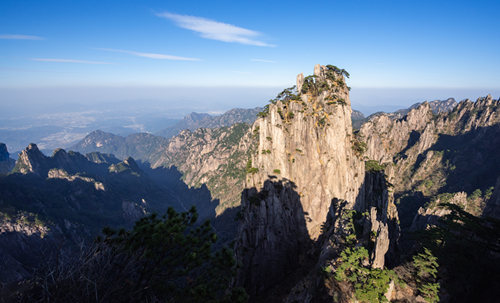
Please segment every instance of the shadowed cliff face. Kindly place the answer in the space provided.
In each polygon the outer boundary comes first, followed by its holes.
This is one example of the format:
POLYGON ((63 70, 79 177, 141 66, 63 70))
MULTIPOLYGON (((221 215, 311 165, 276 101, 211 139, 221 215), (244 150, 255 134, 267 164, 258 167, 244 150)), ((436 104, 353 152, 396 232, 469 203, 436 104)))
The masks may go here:
POLYGON ((239 284, 245 287, 250 294, 263 297, 264 293, 268 290, 270 286, 280 284, 283 278, 293 273, 303 264, 307 251, 311 248, 312 242, 309 238, 306 227, 305 216, 294 182, 267 180, 260 191, 255 188, 246 189, 242 194, 242 210, 243 216, 241 223, 243 227, 237 247, 236 253, 239 259, 243 261, 238 278, 239 284))
POLYGON ((10 159, 10 155, 7 149, 7 147, 4 143, 0 143, 0 175, 9 173, 13 168, 16 162, 12 159, 10 159))
MULTIPOLYGON (((195 189, 189 188, 181 179, 182 174, 174 167, 152 169, 141 164, 142 168, 131 158, 121 161, 110 155, 94 153, 85 156, 74 152, 67 152, 61 149, 54 152, 53 156, 47 157, 40 152, 34 143, 21 152, 16 167, 16 173, 0 177, 0 257, 5 262, 0 262, 0 282, 9 282, 29 277, 33 270, 45 262, 49 262, 51 255, 62 254, 61 249, 73 248, 82 241, 91 241, 106 225, 113 228, 130 227, 137 220, 146 214, 154 212, 162 214, 171 206, 178 211, 186 211, 193 205, 197 206, 200 221, 215 218, 215 209, 218 204, 218 200, 213 200, 206 186, 195 189)), ((227 239, 234 235, 234 222, 232 234, 222 228, 223 233, 222 238, 227 239)))

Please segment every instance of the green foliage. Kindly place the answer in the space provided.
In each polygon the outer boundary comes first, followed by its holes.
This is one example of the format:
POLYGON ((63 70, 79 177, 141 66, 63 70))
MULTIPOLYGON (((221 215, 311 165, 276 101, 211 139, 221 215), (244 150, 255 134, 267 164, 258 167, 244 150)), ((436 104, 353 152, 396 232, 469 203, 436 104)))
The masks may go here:
POLYGON ((258 172, 260 170, 257 168, 253 167, 249 169, 248 168, 247 173, 252 174, 254 174, 258 172))
POLYGON ((440 284, 438 283, 428 283, 424 284, 418 288, 419 291, 423 296, 426 301, 430 303, 435 303, 439 302, 439 292, 440 284))
MULTIPOLYGON (((369 252, 367 248, 359 245, 357 239, 362 236, 363 228, 359 222, 363 222, 363 217, 368 216, 368 213, 362 213, 352 210, 344 210, 341 216, 341 221, 345 231, 345 242, 346 246, 331 265, 334 269, 333 274, 328 271, 323 271, 327 278, 331 277, 338 282, 348 282, 353 288, 356 299, 360 302, 386 302, 385 294, 391 281, 393 280, 398 281, 396 274, 392 270, 382 269, 370 268, 369 264, 369 252)), ((376 233, 372 236, 376 237, 376 233)))
POLYGON ((325 126, 326 122, 326 118, 324 117, 320 118, 318 121, 318 125, 321 127, 325 126))
POLYGON ((300 100, 300 97, 296 89, 296 86, 292 86, 283 90, 283 91, 279 93, 275 99, 272 99, 269 101, 273 104, 277 104, 278 100, 286 104, 291 101, 296 101, 300 100))
POLYGON ((287 115, 288 119, 293 119, 294 117, 294 113, 292 112, 288 112, 287 115))
POLYGON ((393 271, 385 269, 376 269, 363 266, 363 263, 368 260, 369 256, 367 249, 363 247, 348 247, 342 251, 338 260, 340 264, 337 267, 334 276, 335 280, 340 281, 350 281, 354 287, 356 299, 362 302, 388 302, 384 295, 388 288, 390 281, 397 277, 393 271))
POLYGON ((434 197, 433 197, 429 203, 425 205, 427 209, 428 208, 432 208, 437 206, 439 202, 440 203, 447 203, 453 198, 454 194, 450 193, 441 193, 434 197))
POLYGON ((304 84, 303 82, 301 93, 306 93, 310 92, 314 95, 317 95, 317 88, 315 84, 315 79, 318 77, 314 75, 309 75, 311 76, 306 76, 304 79, 304 84))
POLYGON ((474 200, 478 199, 482 197, 482 193, 481 189, 476 189, 469 198, 471 199, 469 200, 474 200))
POLYGON ((258 168, 252 167, 252 160, 250 159, 247 161, 246 168, 247 173, 252 174, 254 174, 258 172, 259 171, 258 168))
MULTIPOLYGON (((500 264, 498 256, 500 252, 500 221, 492 218, 475 216, 465 211, 459 205, 445 203, 438 206, 449 209, 449 213, 441 218, 438 224, 427 229, 420 234, 419 241, 423 247, 428 247, 437 258, 438 265, 443 268, 446 273, 440 280, 440 284, 449 294, 451 302, 459 301, 468 302, 474 302, 478 293, 485 294, 482 301, 494 301, 497 297, 491 297, 491 290, 497 287, 497 281, 490 278, 500 275, 500 264)), ((432 293, 438 286, 429 285, 421 290, 425 292, 432 293)))
POLYGON ((488 188, 485 192, 484 197, 485 201, 488 201, 491 197, 493 193, 494 189, 494 187, 492 187, 488 188))
MULTIPOLYGON (((343 87, 345 86, 345 82, 341 79, 337 79, 335 82, 339 87, 343 87)), ((344 102, 345 104, 345 101, 344 102)))
POLYGON ((268 104, 266 105, 265 105, 262 111, 258 113, 257 112, 257 117, 261 117, 262 118, 266 117, 269 113, 269 104, 268 104))
POLYGON ((141 265, 139 279, 135 280, 135 289, 149 289, 148 292, 153 292, 157 298, 162 298, 175 301, 217 301, 227 297, 226 291, 234 274, 236 264, 232 255, 232 251, 226 248, 213 253, 212 247, 217 238, 208 220, 199 226, 194 225, 198 217, 196 210, 193 206, 188 212, 178 213, 171 208, 161 217, 154 214, 140 219, 131 231, 123 231, 105 230, 105 237, 102 241, 113 248, 118 252, 134 256, 141 265))
POLYGON ((280 169, 275 169, 274 168, 273 173, 278 174, 282 173, 281 172, 280 169))
MULTIPOLYGON (((281 102, 285 104, 287 104, 291 101, 297 101, 301 100, 298 92, 297 91, 295 86, 292 86, 292 87, 284 89, 283 91, 278 94, 276 98, 272 99, 270 99, 269 104, 265 105, 262 111, 257 114, 258 117, 263 117, 261 118, 267 117, 269 113, 269 109, 270 105, 271 104, 275 105, 279 102, 281 102)), ((278 110, 278 112, 282 118, 283 119, 284 119, 283 115, 279 112, 282 110, 278 110)))
POLYGON ((265 150, 263 148, 262 153, 263 154, 271 154, 271 151, 269 149, 265 150))
POLYGON ((330 76, 333 81, 334 78, 333 73, 339 76, 342 75, 343 75, 347 78, 351 77, 350 76, 350 75, 345 69, 341 69, 336 66, 332 65, 326 65, 327 71, 327 76, 330 76))
POLYGON ((428 189, 432 188, 434 186, 434 182, 430 179, 426 179, 423 183, 424 186, 428 189))
POLYGON ((424 251, 418 254, 413 257, 413 265, 416 270, 416 278, 418 289, 427 302, 433 303, 435 302, 439 302, 439 298, 438 294, 440 286, 436 281, 439 266, 436 258, 428 248, 424 248, 424 251))
POLYGON ((413 261, 417 272, 416 271, 417 278, 421 281, 425 281, 432 278, 434 279, 437 277, 438 267, 437 259, 428 248, 424 248, 424 252, 420 253, 413 257, 413 261))
POLYGON ((200 225, 196 223, 198 216, 194 207, 186 212, 178 213, 171 208, 162 217, 155 214, 139 219, 131 230, 105 228, 103 232, 104 236, 97 239, 94 245, 78 259, 49 268, 45 275, 39 275, 23 289, 22 296, 30 302, 214 302, 246 302, 248 297, 242 289, 231 289, 231 283, 236 272, 236 263, 231 249, 225 248, 215 251, 213 246, 217 238, 208 220, 200 225))
POLYGON ((367 149, 367 145, 362 139, 357 136, 355 136, 355 138, 352 142, 352 148, 358 157, 362 156, 366 151, 367 149))
POLYGON ((366 171, 377 172, 384 171, 385 167, 378 162, 379 161, 373 160, 367 160, 369 161, 365 161, 365 169, 366 171))

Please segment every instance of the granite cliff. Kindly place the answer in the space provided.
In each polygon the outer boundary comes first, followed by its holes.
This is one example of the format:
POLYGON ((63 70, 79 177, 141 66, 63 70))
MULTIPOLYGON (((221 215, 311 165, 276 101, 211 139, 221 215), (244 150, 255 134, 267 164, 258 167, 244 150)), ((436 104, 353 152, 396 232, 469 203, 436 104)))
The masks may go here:
POLYGON ((317 290, 324 281, 317 275, 318 269, 344 248, 340 245, 331 246, 330 253, 325 253, 330 236, 337 237, 347 228, 338 209, 364 214, 358 221, 363 226, 359 239, 360 243, 368 239, 372 231, 374 235, 375 248, 370 252, 370 268, 384 268, 386 254, 397 246, 397 213, 383 173, 365 173, 365 162, 356 147, 356 139, 352 132, 349 89, 345 83, 345 71, 332 66, 315 65, 314 76, 304 77, 301 73, 297 78, 297 86, 284 91, 266 107, 252 127, 252 132, 259 142, 256 150, 247 162, 246 190, 242 194, 242 215, 240 227, 240 237, 236 245, 236 254, 242 265, 237 282, 244 286, 257 302, 271 295, 284 299, 293 286, 297 285, 290 300, 309 302, 318 296, 317 290))
MULTIPOLYGON (((464 191, 470 195, 478 189, 484 193, 496 185, 500 166, 498 155, 500 128, 500 102, 488 96, 475 101, 464 100, 454 107, 452 111, 435 114, 430 104, 423 103, 409 111, 407 115, 400 119, 392 119, 385 114, 373 118, 361 127, 358 136, 366 142, 366 158, 380 162, 384 166, 390 182, 394 185, 394 194, 401 204, 407 225, 412 220, 411 216, 415 214, 409 211, 413 205, 413 212, 436 195, 464 191)), ((484 205, 473 213, 480 214, 484 205)))

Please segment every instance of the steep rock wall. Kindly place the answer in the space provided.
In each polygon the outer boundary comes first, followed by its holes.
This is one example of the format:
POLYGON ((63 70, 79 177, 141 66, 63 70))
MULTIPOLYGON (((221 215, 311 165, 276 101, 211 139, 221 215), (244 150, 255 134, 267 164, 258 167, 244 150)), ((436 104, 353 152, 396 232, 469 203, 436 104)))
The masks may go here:
POLYGON ((271 174, 280 179, 294 181, 305 214, 307 227, 310 236, 314 239, 320 234, 321 225, 325 222, 329 207, 333 198, 343 199, 355 204, 364 176, 363 162, 355 154, 352 148, 352 135, 351 112, 348 89, 343 76, 335 73, 328 73, 327 67, 315 65, 316 86, 327 85, 322 91, 315 87, 305 91, 299 76, 298 87, 302 87, 303 92, 298 91, 301 100, 292 100, 270 104, 267 116, 257 120, 253 127, 253 131, 259 134, 257 153, 252 156, 252 167, 257 168, 257 173, 247 175, 246 187, 260 189, 271 174))
MULTIPOLYGON (((377 236, 370 266, 383 268, 385 261, 385 256, 395 242, 389 238, 399 232, 389 221, 397 222, 397 213, 383 173, 365 175, 364 161, 354 147, 355 139, 352 132, 349 92, 342 72, 334 67, 315 65, 314 76, 305 77, 301 74, 297 78, 297 92, 293 88, 287 89, 268 105, 253 126, 252 131, 259 141, 256 153, 252 154, 247 166, 246 189, 242 196, 241 222, 239 231, 240 237, 236 244, 236 255, 242 266, 236 283, 245 287, 253 298, 270 299, 265 293, 274 287, 273 293, 281 293, 280 301, 296 283, 304 285, 318 284, 317 266, 322 262, 317 256, 323 254, 325 236, 319 236, 326 232, 333 236, 341 233, 342 223, 335 223, 328 229, 327 220, 337 222, 331 205, 343 200, 343 208, 364 213, 364 236, 369 237, 372 230, 377 236)), ((314 297, 314 289, 304 292, 297 288, 294 293, 302 293, 309 297, 314 297)), ((337 253, 342 246, 334 246, 337 253)))

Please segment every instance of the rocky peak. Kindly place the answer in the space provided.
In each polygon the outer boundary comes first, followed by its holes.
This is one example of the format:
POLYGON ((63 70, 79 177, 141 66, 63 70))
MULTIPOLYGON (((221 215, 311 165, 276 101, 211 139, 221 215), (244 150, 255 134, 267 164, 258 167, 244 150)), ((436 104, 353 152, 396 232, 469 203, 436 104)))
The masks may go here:
POLYGON ((140 169, 137 164, 135 160, 131 157, 127 157, 123 162, 129 167, 133 170, 136 171, 140 171, 140 169))
POLYGON ((97 164, 104 163, 109 164, 109 165, 117 163, 121 161, 114 156, 115 155, 96 152, 86 153, 85 157, 90 161, 97 164))
POLYGON ((303 73, 301 73, 297 75, 296 83, 297 91, 300 92, 302 91, 302 87, 304 83, 304 77, 303 73))
POLYGON ((368 121, 362 125, 359 133, 361 138, 366 142, 367 148, 365 155, 368 159, 376 160, 382 163, 392 162, 394 157, 407 146, 409 141, 413 143, 414 138, 410 139, 411 136, 417 137, 423 130, 433 120, 433 114, 429 103, 424 102, 417 107, 410 110, 403 118, 395 120, 391 118, 389 114, 381 114, 373 117, 368 121))
POLYGON ((139 176, 143 174, 143 172, 139 167, 134 159, 130 157, 128 157, 123 161, 116 164, 111 164, 113 165, 109 166, 109 171, 113 173, 122 173, 126 172, 132 174, 130 175, 139 176))
POLYGON ((200 113, 192 112, 184 117, 183 120, 184 120, 189 123, 191 123, 199 121, 205 118, 211 117, 210 116, 210 115, 206 113, 200 113))
POLYGON ((32 173, 40 175, 43 174, 44 167, 46 166, 47 157, 39 150, 36 144, 30 143, 27 148, 20 153, 14 169, 15 171, 23 174, 32 173))
POLYGON ((243 273, 239 278, 241 285, 252 285, 251 294, 257 293, 276 283, 286 275, 286 268, 300 267, 305 248, 298 249, 298 243, 312 244, 321 235, 333 201, 345 200, 345 208, 371 212, 369 231, 372 227, 381 236, 376 248, 377 254, 373 256, 373 264, 377 267, 384 266, 384 257, 390 245, 388 220, 397 216, 388 216, 388 192, 380 188, 387 185, 381 178, 365 179, 365 163, 355 148, 355 139, 352 131, 349 89, 344 81, 344 75, 349 76, 346 71, 330 65, 324 66, 316 65, 313 76, 304 77, 299 74, 296 85, 300 90, 286 89, 266 107, 252 127, 252 132, 258 139, 257 153, 252 154, 247 164, 246 190, 242 196, 242 212, 244 216, 240 229, 241 238, 236 247, 237 257, 243 261, 243 273), (368 203, 364 198, 380 202, 375 205, 368 203))
POLYGON ((346 105, 350 105, 349 94, 348 92, 350 88, 346 86, 344 75, 348 77, 350 75, 343 69, 339 69, 338 67, 330 65, 324 66, 319 64, 315 66, 313 75, 303 78, 302 74, 297 75, 297 88, 300 87, 297 91, 303 101, 306 103, 310 102, 315 103, 325 103, 330 105, 333 104, 338 103, 346 105))
MULTIPOLYGON (((315 65, 315 76, 305 77, 301 90, 295 95, 291 89, 286 90, 268 106, 268 111, 253 125, 253 131, 259 135, 258 153, 252 157, 251 162, 258 172, 248 175, 246 187, 260 189, 269 176, 275 176, 279 179, 287 179, 297 184, 297 191, 301 196, 301 202, 307 217, 307 227, 312 238, 317 237, 326 217, 332 198, 344 199, 354 204, 363 178, 363 163, 355 154, 352 147, 351 111, 348 90, 341 70, 330 65, 326 66, 315 65)), ((302 78, 299 74, 299 87, 302 78)))

